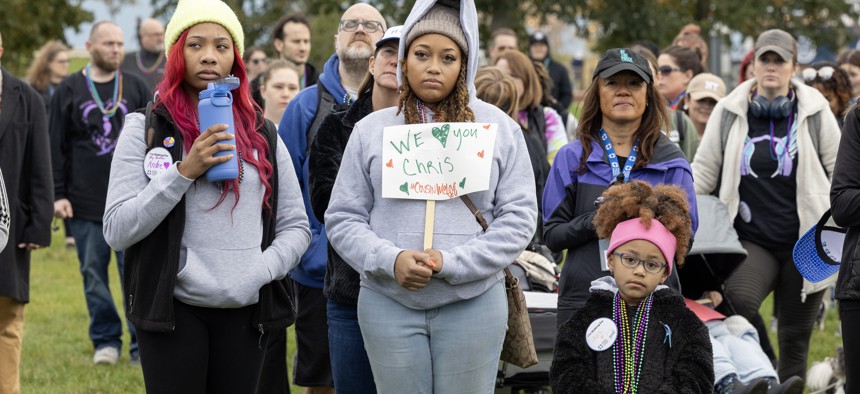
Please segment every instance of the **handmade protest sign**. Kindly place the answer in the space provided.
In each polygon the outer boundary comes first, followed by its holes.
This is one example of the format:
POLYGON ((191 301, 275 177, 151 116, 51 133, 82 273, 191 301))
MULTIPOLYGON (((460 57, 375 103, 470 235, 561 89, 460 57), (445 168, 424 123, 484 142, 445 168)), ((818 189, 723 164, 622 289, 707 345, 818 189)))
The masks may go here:
POLYGON ((457 198, 461 195, 489 189, 489 185, 494 148, 498 125, 494 123, 426 123, 386 127, 383 132, 382 198, 427 200, 424 249, 432 247, 432 238, 435 201, 457 198))
POLYGON ((447 200, 465 194, 488 189, 495 141, 497 130, 497 124, 459 123, 428 123, 386 127, 383 133, 383 145, 382 198, 430 200, 447 200))

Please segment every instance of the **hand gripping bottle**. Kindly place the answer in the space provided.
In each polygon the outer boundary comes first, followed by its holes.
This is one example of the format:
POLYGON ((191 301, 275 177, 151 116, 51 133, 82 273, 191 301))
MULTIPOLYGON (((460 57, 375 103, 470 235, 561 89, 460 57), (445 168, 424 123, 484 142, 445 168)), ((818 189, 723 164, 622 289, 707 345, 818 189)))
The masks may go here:
MULTIPOLYGON (((240 83, 238 78, 231 75, 209 84, 207 89, 200 92, 198 105, 199 119, 199 129, 201 133, 211 126, 217 124, 227 124, 228 128, 224 131, 235 136, 232 102, 233 98, 230 91, 239 87, 240 83)), ((238 151, 219 151, 213 155, 217 157, 232 154, 233 156, 229 161, 215 165, 207 170, 204 178, 209 182, 223 181, 236 179, 239 174, 238 151)), ((217 143, 235 145, 235 139, 217 141, 217 143)))

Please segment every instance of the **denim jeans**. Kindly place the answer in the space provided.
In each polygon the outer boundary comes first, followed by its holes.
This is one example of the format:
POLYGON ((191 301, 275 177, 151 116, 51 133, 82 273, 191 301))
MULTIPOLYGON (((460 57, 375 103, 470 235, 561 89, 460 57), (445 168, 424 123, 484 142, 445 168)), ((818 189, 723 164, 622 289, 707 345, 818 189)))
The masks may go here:
MULTIPOLYGON (((777 379, 777 374, 768 357, 761 348, 757 331, 750 323, 743 320, 746 324, 741 331, 733 334, 729 330, 724 320, 714 320, 706 323, 709 332, 713 350, 713 358, 715 378, 715 383, 733 373, 737 375, 739 380, 744 383, 748 383, 756 379, 765 377, 777 379)), ((740 319, 740 317, 732 317, 732 319, 740 319)))
MULTIPOLYGON (((72 233, 75 239, 80 265, 80 271, 83 277, 85 298, 90 318, 89 336, 93 343, 95 349, 110 346, 118 349, 122 348, 122 320, 117 311, 109 286, 108 268, 111 249, 104 239, 102 223, 83 219, 71 218, 72 233)), ((137 354, 138 349, 134 326, 129 321, 128 326, 131 338, 130 349, 130 354, 137 354)), ((117 250, 116 255, 117 265, 121 283, 123 274, 123 253, 117 250)))
POLYGON ((379 394, 398 393, 491 393, 494 389, 499 359, 507 324, 507 301, 504 287, 501 281, 478 297, 427 310, 413 310, 386 296, 365 287, 360 288, 358 307, 358 319, 379 394))
POLYGON ((359 325, 357 306, 343 305, 329 299, 327 303, 328 334, 331 365, 335 389, 340 394, 373 394, 377 392, 370 363, 367 354, 359 325))

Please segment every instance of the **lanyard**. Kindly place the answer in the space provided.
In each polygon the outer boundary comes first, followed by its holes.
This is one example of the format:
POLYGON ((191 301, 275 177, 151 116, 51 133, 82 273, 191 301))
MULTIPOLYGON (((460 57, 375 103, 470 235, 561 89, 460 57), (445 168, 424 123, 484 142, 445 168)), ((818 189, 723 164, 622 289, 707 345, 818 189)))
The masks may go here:
POLYGON ((676 109, 679 103, 684 96, 685 96, 686 92, 684 91, 669 104, 669 109, 674 110, 676 109))
POLYGON ((619 161, 608 135, 601 127, 600 134, 601 142, 607 155, 612 171, 613 179, 617 179, 623 173, 623 178, 625 182, 629 181, 630 174, 636 162, 639 144, 638 140, 634 142, 622 172, 619 161))

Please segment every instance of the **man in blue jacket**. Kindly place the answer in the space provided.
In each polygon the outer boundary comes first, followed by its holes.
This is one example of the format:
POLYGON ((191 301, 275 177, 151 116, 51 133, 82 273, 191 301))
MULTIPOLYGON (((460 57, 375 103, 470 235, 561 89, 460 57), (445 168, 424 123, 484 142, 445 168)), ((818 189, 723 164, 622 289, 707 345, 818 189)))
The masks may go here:
POLYGON ((375 50, 375 43, 383 36, 387 24, 378 10, 367 4, 359 3, 348 8, 341 17, 336 36, 336 52, 325 64, 317 84, 304 89, 293 99, 284 114, 279 127, 279 134, 287 146, 300 184, 311 227, 312 240, 299 265, 290 274, 296 286, 298 310, 296 322, 297 350, 294 378, 295 385, 312 388, 308 392, 334 392, 328 348, 326 300, 322 291, 327 261, 327 240, 324 226, 314 217, 309 198, 307 148, 322 121, 329 113, 345 111, 357 99, 357 90, 368 71, 368 62, 375 50))

